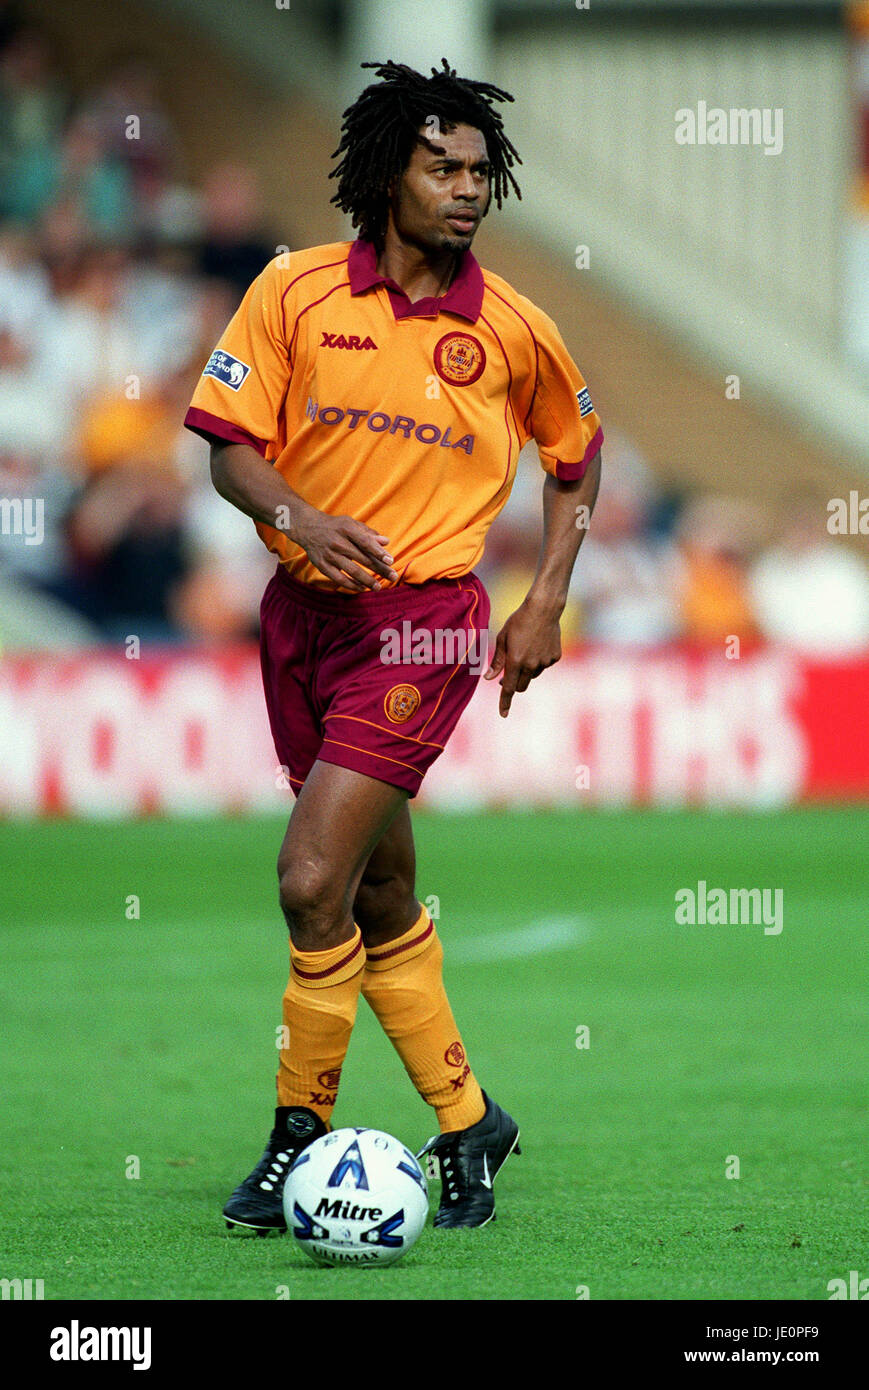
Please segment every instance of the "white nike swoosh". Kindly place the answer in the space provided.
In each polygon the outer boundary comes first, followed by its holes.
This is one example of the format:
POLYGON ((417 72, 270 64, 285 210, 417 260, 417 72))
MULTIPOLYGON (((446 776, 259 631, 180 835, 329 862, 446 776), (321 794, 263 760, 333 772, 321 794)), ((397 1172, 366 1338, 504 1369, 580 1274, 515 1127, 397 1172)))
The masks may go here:
POLYGON ((484 1150, 484 1157, 483 1161, 484 1175, 481 1180, 483 1185, 488 1189, 492 1189, 492 1180, 489 1174, 488 1159, 487 1153, 484 1150))

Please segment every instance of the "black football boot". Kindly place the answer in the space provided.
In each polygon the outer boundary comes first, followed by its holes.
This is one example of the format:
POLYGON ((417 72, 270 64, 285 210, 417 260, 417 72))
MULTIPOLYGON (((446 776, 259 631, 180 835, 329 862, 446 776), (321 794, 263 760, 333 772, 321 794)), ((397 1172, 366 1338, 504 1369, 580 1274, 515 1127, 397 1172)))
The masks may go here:
POLYGON ((227 1228, 235 1234, 255 1233, 262 1236, 284 1233, 287 1229, 283 1209, 283 1189, 287 1175, 301 1152, 316 1139, 327 1133, 326 1125, 313 1111, 304 1107, 279 1107, 275 1110, 275 1124, 262 1158, 250 1175, 235 1189, 223 1210, 227 1228))
POLYGON ((467 1129, 442 1133, 428 1141, 417 1157, 427 1157, 429 1177, 440 1176, 442 1188, 440 1205, 432 1224, 437 1228, 480 1227, 495 1218, 493 1181, 510 1153, 519 1153, 519 1129, 515 1121, 483 1092, 487 1110, 481 1120, 467 1129))

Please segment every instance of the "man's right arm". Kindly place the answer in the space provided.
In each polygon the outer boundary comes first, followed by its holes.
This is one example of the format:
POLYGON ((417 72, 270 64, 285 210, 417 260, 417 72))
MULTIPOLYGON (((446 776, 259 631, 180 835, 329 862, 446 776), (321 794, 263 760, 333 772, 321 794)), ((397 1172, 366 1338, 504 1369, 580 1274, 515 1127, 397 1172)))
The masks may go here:
POLYGON ((311 506, 290 488, 279 472, 250 445, 213 440, 211 444, 211 475, 214 486, 220 495, 254 520, 277 529, 304 550, 312 564, 333 583, 357 592, 380 587, 378 574, 394 582, 398 577, 391 567, 392 557, 387 550, 388 538, 373 531, 370 527, 347 516, 333 517, 311 506))

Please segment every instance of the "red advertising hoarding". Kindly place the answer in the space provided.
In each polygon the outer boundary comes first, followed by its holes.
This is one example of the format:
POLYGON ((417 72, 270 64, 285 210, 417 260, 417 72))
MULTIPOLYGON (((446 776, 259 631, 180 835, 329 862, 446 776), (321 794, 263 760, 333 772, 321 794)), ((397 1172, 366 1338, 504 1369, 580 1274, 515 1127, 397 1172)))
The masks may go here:
MULTIPOLYGON (((597 648, 566 658, 515 699, 508 720, 497 716, 497 684, 482 682, 447 749, 426 779, 418 802, 438 807, 635 805, 776 807, 807 801, 869 798, 869 659, 819 664, 778 649, 759 649, 729 661, 721 652, 670 650, 641 653, 597 648)), ((246 647, 228 653, 168 652, 129 660, 122 654, 15 657, 0 662, 0 815, 118 816, 288 810, 292 795, 273 752, 262 696, 257 652, 246 647)))

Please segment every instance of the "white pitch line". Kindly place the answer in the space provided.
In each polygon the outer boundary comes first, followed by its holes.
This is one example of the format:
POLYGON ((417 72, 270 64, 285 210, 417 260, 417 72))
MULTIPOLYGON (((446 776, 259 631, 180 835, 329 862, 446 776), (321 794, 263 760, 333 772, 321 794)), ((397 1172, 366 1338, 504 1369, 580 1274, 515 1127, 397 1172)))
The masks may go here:
POLYGON ((544 954, 584 943, 592 935, 589 920, 576 916, 553 916, 541 919, 516 929, 491 932, 458 943, 446 945, 447 964, 482 963, 544 954))
MULTIPOLYGON (((457 942, 449 942, 447 932, 444 941, 447 965, 486 963, 541 955, 584 944, 593 935, 589 918, 573 915, 552 915, 515 928, 491 929, 457 942)), ((176 936, 193 935, 211 930, 213 923, 209 917, 189 919, 164 919, 163 925, 169 925, 176 936)), ((117 935, 120 924, 118 920, 97 921, 75 917, 75 924, 117 935)), ((240 921, 241 930, 265 928, 263 918, 240 921)), ((49 925, 44 920, 30 923, 30 929, 37 931, 49 925)), ((492 916, 487 913, 484 920, 493 921, 492 916)), ((73 918, 63 920, 67 926, 73 918)))

